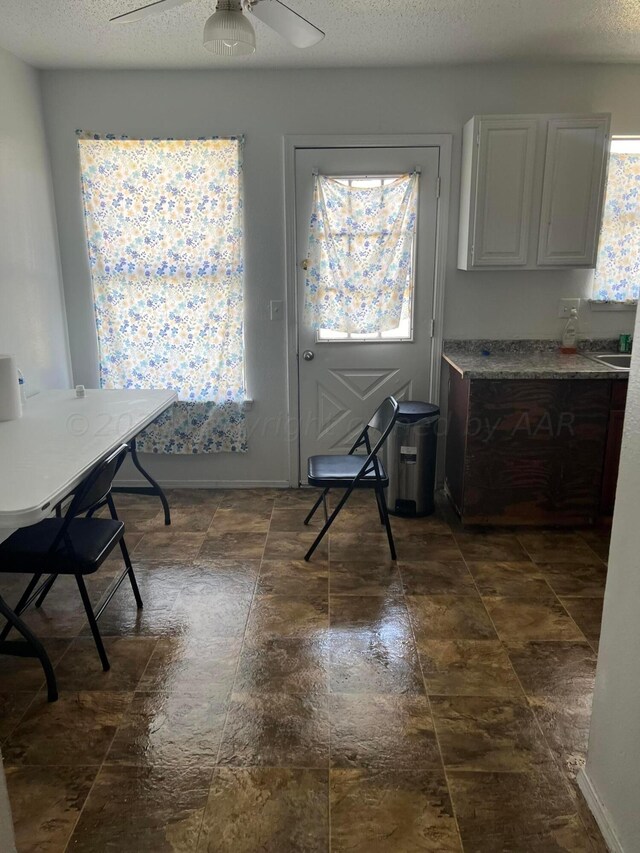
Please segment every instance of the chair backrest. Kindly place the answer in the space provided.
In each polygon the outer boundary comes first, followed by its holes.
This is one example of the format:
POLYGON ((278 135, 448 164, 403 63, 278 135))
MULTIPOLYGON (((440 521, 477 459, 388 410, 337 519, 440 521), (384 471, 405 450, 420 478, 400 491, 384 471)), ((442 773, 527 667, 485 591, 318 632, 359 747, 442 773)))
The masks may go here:
POLYGON ((368 423, 368 427, 374 429, 386 438, 394 424, 397 418, 399 410, 399 405, 393 396, 388 396, 382 403, 374 413, 368 423))
POLYGON ((76 490, 73 498, 65 516, 73 517, 85 512, 105 500, 110 492, 113 481, 128 451, 127 445, 123 444, 114 451, 94 468, 76 490))

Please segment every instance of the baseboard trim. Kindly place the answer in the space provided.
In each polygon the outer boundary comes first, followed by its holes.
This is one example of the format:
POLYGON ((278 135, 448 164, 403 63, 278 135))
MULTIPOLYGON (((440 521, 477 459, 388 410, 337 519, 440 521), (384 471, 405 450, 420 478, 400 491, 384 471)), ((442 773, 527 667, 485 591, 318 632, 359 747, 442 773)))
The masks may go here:
POLYGON ((610 853, 625 853, 624 849, 616 833, 609 813, 605 806, 602 802, 585 769, 584 768, 579 771, 577 778, 577 782, 586 802, 598 825, 610 853))
MULTIPOLYGON (((182 479, 173 480, 163 479, 157 479, 163 489, 183 488, 200 489, 221 489, 286 488, 290 488, 289 482, 285 480, 247 480, 243 481, 231 480, 204 480, 182 479)), ((141 478, 118 478, 114 485, 125 487, 148 486, 147 481, 141 478)))

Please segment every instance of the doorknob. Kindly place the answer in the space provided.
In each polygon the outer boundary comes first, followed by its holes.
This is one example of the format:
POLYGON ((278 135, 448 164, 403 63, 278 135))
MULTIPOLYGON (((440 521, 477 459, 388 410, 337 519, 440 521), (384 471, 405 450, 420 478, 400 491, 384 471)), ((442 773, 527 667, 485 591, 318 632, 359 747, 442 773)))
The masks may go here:
POLYGON ((312 361, 314 358, 314 352, 310 350, 307 350, 303 352, 303 359, 306 361, 312 361))

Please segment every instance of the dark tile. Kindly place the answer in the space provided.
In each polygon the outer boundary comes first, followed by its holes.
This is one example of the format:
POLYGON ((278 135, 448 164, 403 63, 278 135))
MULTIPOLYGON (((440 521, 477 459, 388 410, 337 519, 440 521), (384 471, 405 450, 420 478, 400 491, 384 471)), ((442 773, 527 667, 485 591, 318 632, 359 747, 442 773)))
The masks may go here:
MULTIPOLYGON (((196 505, 183 508, 179 506, 171 508, 171 523, 170 528, 172 532, 206 533, 212 525, 216 506, 196 505)), ((159 525, 156 518, 156 527, 162 530, 164 527, 164 512, 159 513, 159 525)))
MULTIPOLYGON (((127 507, 117 509, 118 517, 125 525, 125 534, 155 532, 161 532, 164 528, 164 514, 161 510, 159 504, 151 507, 139 508, 139 506, 127 507)), ((109 510, 105 507, 101 514, 104 517, 110 518, 109 510)))
POLYGON ((216 770, 213 778, 198 847, 198 853, 286 853, 325 853, 329 847, 328 828, 328 771, 273 768, 233 768, 221 767, 216 770))
POLYGON ((251 488, 247 489, 240 488, 236 489, 227 489, 222 491, 221 507, 226 508, 236 508, 246 510, 254 509, 259 510, 273 507, 275 498, 279 493, 280 489, 264 488, 251 488))
POLYGON ((569 779, 575 781, 578 771, 585 765, 588 743, 591 713, 590 696, 588 701, 570 703, 565 700, 552 700, 533 698, 529 701, 546 741, 555 757, 558 764, 569 779))
POLYGON ((69 850, 86 853, 191 853, 196 849, 212 772, 207 767, 189 766, 172 767, 132 766, 105 766, 100 770, 69 844, 69 850))
POLYGON ((550 589, 542 574, 531 561, 505 561, 501 562, 481 561, 468 561, 468 566, 479 591, 483 595, 501 595, 519 597, 549 597, 550 589))
POLYGON ((418 646, 427 639, 496 639, 496 633, 479 596, 433 595, 435 596, 407 596, 407 603, 418 646))
POLYGON ((309 697, 286 694, 265 694, 257 695, 235 694, 230 704, 218 762, 224 766, 243 766, 264 765, 274 767, 327 768, 329 757, 329 726, 326 696, 309 697))
MULTIPOLYGON (((188 489, 172 489, 164 491, 171 508, 207 509, 211 508, 215 510, 220 504, 227 493, 225 490, 207 489, 188 489)), ((157 498, 148 498, 148 500, 153 500, 157 501, 157 498)))
POLYGON ((313 503, 308 497, 306 502, 284 507, 280 507, 277 502, 271 517, 270 532, 293 532, 291 533, 317 531, 324 525, 324 515, 321 506, 316 512, 308 525, 303 524, 313 504, 313 503))
POLYGON ((565 610, 553 595, 546 599, 539 598, 485 597, 484 602, 500 636, 504 641, 519 640, 581 640, 583 636, 565 610))
POLYGON ((330 532, 330 555, 331 561, 344 562, 370 560, 380 561, 391 558, 387 536, 384 530, 375 530, 377 514, 367 529, 373 532, 330 532))
POLYGON ((319 496, 320 491, 312 488, 303 488, 293 489, 281 489, 275 490, 274 509, 295 509, 299 507, 307 508, 307 512, 309 511, 319 496))
POLYGON ((13 731, 35 698, 35 692, 15 692, 13 693, 4 691, 0 693, 0 744, 13 731))
POLYGON ((559 774, 526 773, 449 772, 448 781, 464 848, 475 853, 497 853, 502 850, 526 853, 584 853, 591 850, 590 842, 563 781, 559 774))
POLYGON ((367 632, 370 636, 383 635, 388 640, 412 639, 412 632, 404 597, 382 596, 330 595, 330 624, 332 637, 343 637, 353 633, 367 632))
POLYGON ((10 798, 17 848, 21 853, 57 853, 64 850, 98 771, 98 767, 46 767, 24 766, 22 767, 5 767, 7 784, 10 798))
POLYGON ((509 643, 507 648, 512 664, 527 695, 536 697, 563 701, 567 705, 582 704, 585 698, 590 702, 594 687, 596 664, 596 657, 588 643, 579 641, 568 642, 558 641, 509 643))
POLYGON ((418 648, 426 688, 429 695, 459 695, 505 697, 522 696, 522 691, 505 650, 499 640, 423 640, 418 648))
POLYGON ((425 693, 422 675, 413 637, 401 627, 398 632, 383 627, 377 630, 344 631, 332 630, 329 641, 330 655, 330 686, 332 692, 337 693, 421 695, 425 693))
POLYGON ((433 723, 426 697, 391 696, 352 694, 333 694, 330 698, 331 738, 331 766, 345 768, 416 769, 441 769, 441 761, 435 736, 433 723))
POLYGON ((397 564, 389 558, 381 559, 342 562, 332 559, 330 565, 330 587, 331 593, 340 594, 370 595, 402 595, 402 583, 397 564))
POLYGON ((211 525, 210 534, 215 536, 227 533, 237 533, 266 534, 269 529, 272 511, 270 506, 263 508, 249 508, 245 509, 235 508, 227 508, 223 506, 217 509, 211 525))
POLYGON ((527 555, 517 537, 514 533, 475 531, 473 532, 456 532, 455 537, 465 559, 469 561, 489 561, 493 562, 512 561, 520 562, 527 560, 527 555))
POLYGON ((461 853, 462 849, 445 778, 441 771, 413 770, 346 770, 331 770, 331 850, 335 853, 420 853, 461 853))
POLYGON ((284 637, 276 637, 269 639, 257 638, 244 642, 235 682, 235 692, 248 694, 269 693, 286 693, 309 696, 328 693, 329 679, 329 652, 326 641, 320 638, 312 639, 303 639, 284 637))
POLYGON ((138 684, 156 644, 155 638, 147 637, 104 637, 104 644, 111 666, 108 672, 103 671, 93 638, 79 638, 73 641, 57 665, 56 674, 59 689, 65 691, 97 691, 104 690, 126 692, 134 691, 138 684))
POLYGON ((180 558, 185 559, 192 559, 196 557, 205 539, 205 533, 170 532, 162 531, 160 532, 146 533, 137 544, 133 553, 134 560, 143 557, 158 557, 168 559, 180 558))
POLYGON ((601 563, 541 563, 537 566, 547 582, 558 596, 584 596, 600 597, 604 595, 607 573, 606 567, 601 563))
POLYGON ((562 597, 561 600, 563 605, 585 636, 590 640, 599 640, 600 634, 602 615, 603 599, 599 597, 593 598, 580 598, 562 597))
POLYGON ((406 562, 426 561, 449 562, 461 560, 462 555, 454 537, 450 534, 412 533, 401 533, 396 536, 396 546, 399 560, 406 562))
POLYGON ((181 690, 176 693, 148 692, 135 694, 118 728, 106 758, 106 764, 118 764, 172 767, 178 771, 180 767, 193 766, 214 768, 226 715, 226 703, 209 698, 201 692, 191 693, 181 690))
POLYGON ((541 531, 525 532, 518 534, 518 539, 530 557, 536 562, 573 562, 584 563, 591 562, 600 563, 599 559, 595 552, 589 546, 583 537, 571 531, 553 530, 545 530, 541 531))
MULTIPOLYGON (((264 560, 302 560, 314 541, 317 533, 310 531, 297 533, 276 531, 269 533, 264 553, 264 560)), ((327 559, 328 553, 328 536, 325 536, 312 556, 312 560, 317 563, 327 559)))
POLYGON ((477 591, 471 574, 462 560, 444 562, 426 560, 412 562, 400 561, 400 570, 405 593, 409 595, 429 595, 448 594, 463 595, 468 594, 477 595, 477 591))
MULTIPOLYGON (((41 664, 37 659, 0 654, 0 683, 2 691, 13 693, 23 692, 32 694, 44 685, 45 681, 41 664)), ((56 665, 70 644, 71 640, 67 638, 46 638, 40 637, 55 671, 56 665)), ((11 634, 8 639, 16 639, 17 635, 11 634)))
POLYGON ((202 545, 199 556, 204 559, 216 559, 220 558, 233 559, 262 559, 266 540, 266 530, 264 533, 258 532, 232 532, 220 533, 210 532, 206 537, 202 545))
POLYGON ((228 696, 232 688, 241 648, 241 639, 207 637, 195 638, 187 636, 159 639, 138 685, 139 691, 159 691, 176 695, 195 692, 206 697, 222 700, 228 696))
POLYGON ((260 560, 256 559, 199 558, 185 566, 179 574, 184 580, 181 590, 185 595, 198 596, 214 596, 222 593, 239 595, 252 594, 254 590, 260 567, 260 560))
POLYGON ((36 765, 94 766, 102 763, 117 728, 122 722, 133 694, 103 691, 95 692, 61 693, 56 703, 49 703, 41 695, 28 710, 3 747, 4 758, 7 764, 36 765))
POLYGON ((327 597, 329 590, 329 573, 328 562, 323 560, 314 560, 308 563, 302 559, 296 560, 283 560, 263 560, 261 566, 256 589, 257 594, 277 594, 298 596, 327 597))
POLYGON ((329 620, 328 611, 328 602, 326 597, 316 597, 277 595, 255 595, 247 627, 247 638, 251 640, 278 637, 295 637, 311 639, 320 635, 327 630, 329 620))
POLYGON ((195 638, 222 637, 237 638, 241 637, 245 629, 252 599, 251 594, 237 595, 221 593, 204 597, 183 592, 178 598, 169 616, 176 626, 176 632, 195 638))
POLYGON ((405 535, 412 534, 450 535, 452 531, 450 524, 438 514, 433 514, 429 516, 415 517, 391 516, 391 521, 393 532, 401 538, 405 535))
POLYGON ((467 770, 493 772, 528 772, 543 764, 550 764, 550 753, 537 725, 535 717, 524 697, 519 699, 461 696, 440 697, 434 696, 430 701, 445 767, 449 770, 467 770))

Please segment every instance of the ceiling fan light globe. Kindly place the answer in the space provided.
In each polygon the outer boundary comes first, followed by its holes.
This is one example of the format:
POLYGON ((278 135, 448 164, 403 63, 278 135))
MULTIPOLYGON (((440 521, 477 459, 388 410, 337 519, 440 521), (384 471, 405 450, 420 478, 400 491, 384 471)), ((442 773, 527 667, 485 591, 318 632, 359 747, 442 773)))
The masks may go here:
POLYGON ((254 29, 250 22, 241 11, 222 10, 218 9, 206 22, 204 30, 204 47, 215 55, 224 56, 250 55, 255 52, 256 46, 254 29))

